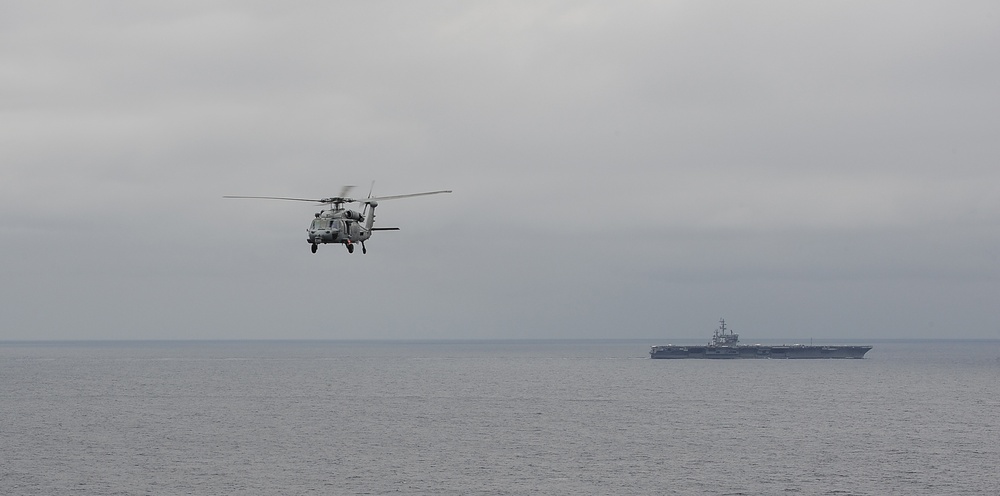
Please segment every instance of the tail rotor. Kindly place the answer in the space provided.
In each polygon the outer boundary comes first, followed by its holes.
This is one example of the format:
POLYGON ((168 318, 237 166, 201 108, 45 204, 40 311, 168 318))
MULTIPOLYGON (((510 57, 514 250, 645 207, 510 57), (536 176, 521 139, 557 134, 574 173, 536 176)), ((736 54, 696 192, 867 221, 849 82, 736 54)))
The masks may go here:
MULTIPOLYGON (((364 206, 362 214, 362 219, 364 219, 370 204, 370 203, 371 202, 368 201, 364 202, 364 206)), ((367 198, 367 200, 371 200, 375 181, 373 180, 371 183, 370 189, 367 198)))

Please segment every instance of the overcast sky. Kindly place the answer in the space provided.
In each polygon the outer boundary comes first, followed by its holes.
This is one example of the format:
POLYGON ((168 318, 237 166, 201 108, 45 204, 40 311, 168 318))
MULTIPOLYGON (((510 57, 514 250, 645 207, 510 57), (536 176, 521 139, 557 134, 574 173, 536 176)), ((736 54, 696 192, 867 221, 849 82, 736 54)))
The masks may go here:
POLYGON ((682 2, 531 2, 247 2, 0 2, 0 339, 448 339, 579 338, 708 339, 721 316, 746 339, 1000 338, 1000 3, 994 1, 682 2), (453 194, 382 202, 376 224, 402 230, 375 234, 365 255, 328 244, 312 255, 304 233, 317 208, 308 203, 222 199, 223 195, 330 197, 349 184, 363 197, 374 179, 376 196, 452 188, 453 194))

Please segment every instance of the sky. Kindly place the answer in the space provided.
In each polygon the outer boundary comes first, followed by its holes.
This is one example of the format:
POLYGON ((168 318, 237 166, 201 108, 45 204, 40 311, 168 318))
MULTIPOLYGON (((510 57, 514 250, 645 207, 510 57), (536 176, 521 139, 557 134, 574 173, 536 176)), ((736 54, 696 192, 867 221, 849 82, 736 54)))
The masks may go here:
POLYGON ((746 339, 1000 339, 1000 3, 989 1, 716 2, 712 1, 522 1, 210 2, 0 2, 0 340, 213 339, 647 339, 654 345, 672 339, 709 339, 721 317, 746 339), (366 196, 373 180, 377 197, 451 188, 451 194, 383 201, 375 225, 402 228, 373 235, 366 255, 329 244, 312 255, 304 232, 318 208, 308 203, 223 199, 224 194, 323 198, 355 184, 354 196, 366 196))

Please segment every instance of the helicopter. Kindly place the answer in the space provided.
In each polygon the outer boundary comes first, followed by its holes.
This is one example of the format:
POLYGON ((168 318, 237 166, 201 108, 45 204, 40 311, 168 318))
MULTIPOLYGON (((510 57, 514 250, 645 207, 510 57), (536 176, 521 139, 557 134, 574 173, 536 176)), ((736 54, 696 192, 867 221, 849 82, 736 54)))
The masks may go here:
POLYGON ((316 199, 262 196, 222 196, 231 199, 265 199, 310 202, 322 205, 330 205, 330 209, 322 209, 314 215, 314 219, 306 230, 308 235, 306 239, 311 246, 312 253, 316 253, 319 244, 337 243, 345 245, 348 253, 354 253, 356 243, 360 244, 364 255, 368 252, 365 243, 375 231, 390 231, 399 230, 399 227, 374 227, 375 210, 379 201, 447 193, 452 193, 451 189, 426 192, 376 197, 370 194, 374 187, 374 182, 367 198, 355 199, 347 196, 354 186, 344 186, 338 196, 316 199), (364 209, 360 212, 344 208, 345 204, 352 203, 364 204, 364 209))

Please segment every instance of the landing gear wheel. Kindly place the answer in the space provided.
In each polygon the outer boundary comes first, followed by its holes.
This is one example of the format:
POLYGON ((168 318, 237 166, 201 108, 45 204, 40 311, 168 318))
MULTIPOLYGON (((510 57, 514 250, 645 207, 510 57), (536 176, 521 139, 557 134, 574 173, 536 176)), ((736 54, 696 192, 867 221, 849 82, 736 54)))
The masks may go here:
POLYGON ((314 244, 311 245, 311 251, 312 253, 316 253, 317 251, 318 245, 314 243, 314 244))
POLYGON ((347 249, 349 253, 353 253, 354 252, 354 248, 353 244, 347 244, 347 249))

